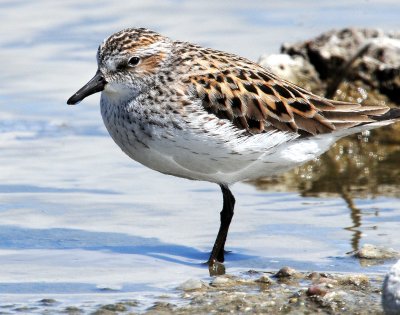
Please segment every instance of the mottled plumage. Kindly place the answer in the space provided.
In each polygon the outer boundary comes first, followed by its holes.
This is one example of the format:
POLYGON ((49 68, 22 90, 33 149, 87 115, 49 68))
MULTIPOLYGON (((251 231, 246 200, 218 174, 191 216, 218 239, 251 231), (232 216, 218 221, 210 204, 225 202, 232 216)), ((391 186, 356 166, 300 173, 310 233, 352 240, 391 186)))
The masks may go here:
POLYGON ((316 95, 278 77, 266 69, 242 57, 180 41, 175 41, 147 29, 126 29, 109 37, 100 45, 97 56, 98 72, 90 82, 68 100, 68 104, 74 104, 91 94, 101 91, 101 111, 104 122, 111 136, 124 152, 137 161, 160 172, 190 179, 214 182, 220 185, 224 196, 224 207, 221 213, 221 228, 209 261, 223 261, 223 249, 229 225, 233 212, 234 199, 227 186, 235 182, 279 173, 314 158, 326 151, 333 142, 346 135, 392 123, 400 117, 399 110, 390 110, 385 105, 367 106, 330 100, 316 95))

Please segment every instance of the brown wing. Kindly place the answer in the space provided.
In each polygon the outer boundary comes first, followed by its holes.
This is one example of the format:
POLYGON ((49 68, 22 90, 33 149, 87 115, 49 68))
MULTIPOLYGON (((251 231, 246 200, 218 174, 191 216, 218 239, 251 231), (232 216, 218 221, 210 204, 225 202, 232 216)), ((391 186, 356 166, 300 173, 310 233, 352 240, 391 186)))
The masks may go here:
POLYGON ((313 135, 331 132, 335 130, 352 127, 374 121, 370 116, 381 115, 389 110, 386 106, 362 106, 358 104, 340 102, 326 99, 313 94, 291 83, 281 79, 262 67, 255 64, 243 64, 244 59, 240 59, 241 67, 235 67, 230 65, 229 69, 222 69, 215 62, 208 72, 190 76, 189 78, 202 102, 205 109, 220 118, 232 121, 234 125, 241 129, 245 129, 252 133, 259 133, 271 130, 276 130, 296 132, 303 135, 313 135))

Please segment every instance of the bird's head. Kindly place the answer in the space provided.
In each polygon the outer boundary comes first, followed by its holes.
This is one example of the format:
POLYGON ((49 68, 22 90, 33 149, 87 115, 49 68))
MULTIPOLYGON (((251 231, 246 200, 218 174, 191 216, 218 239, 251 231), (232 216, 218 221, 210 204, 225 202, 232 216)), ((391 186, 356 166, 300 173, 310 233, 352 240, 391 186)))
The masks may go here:
POLYGON ((97 56, 98 69, 95 75, 91 80, 72 96, 68 99, 67 104, 72 105, 76 104, 91 94, 102 91, 110 98, 122 99, 128 97, 134 97, 150 87, 160 78, 159 74, 168 63, 172 45, 172 41, 168 38, 164 37, 157 33, 143 28, 136 29, 130 28, 116 33, 105 39, 98 49, 97 56))

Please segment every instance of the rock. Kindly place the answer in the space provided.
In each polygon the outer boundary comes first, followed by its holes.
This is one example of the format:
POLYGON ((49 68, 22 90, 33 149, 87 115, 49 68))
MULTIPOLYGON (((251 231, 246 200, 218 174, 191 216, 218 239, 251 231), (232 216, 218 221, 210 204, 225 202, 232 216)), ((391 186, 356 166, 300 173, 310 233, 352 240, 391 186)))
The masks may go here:
POLYGON ((321 274, 318 272, 313 272, 309 274, 308 273, 307 278, 313 281, 315 281, 319 279, 320 277, 321 279, 321 274))
POLYGON ((366 259, 392 259, 400 256, 400 253, 391 248, 386 248, 382 246, 378 246, 370 244, 364 244, 361 249, 357 251, 354 255, 359 258, 366 259))
POLYGON ((165 315, 170 314, 183 314, 187 315, 198 314, 344 314, 349 315, 372 314, 382 314, 381 291, 381 276, 370 274, 370 284, 366 286, 361 285, 366 282, 359 275, 347 275, 332 273, 311 272, 306 273, 297 271, 294 279, 302 281, 293 281, 293 278, 284 278, 267 285, 256 282, 257 278, 264 276, 266 282, 271 275, 267 271, 255 273, 241 273, 234 275, 229 274, 217 277, 213 281, 215 285, 207 285, 204 281, 201 291, 182 291, 178 298, 175 294, 164 294, 150 299, 146 298, 139 303, 135 300, 120 300, 120 294, 106 294, 107 305, 98 305, 96 301, 85 301, 78 307, 74 305, 69 307, 56 305, 46 306, 39 303, 35 300, 32 307, 28 304, 5 304, 0 301, 0 312, 7 313, 33 314, 62 313, 73 315, 83 314, 102 315, 125 314, 165 315), (329 284, 335 280, 339 282, 332 288, 327 288, 329 284), (149 307, 151 302, 153 306, 149 307))
POLYGON ((121 300, 121 304, 122 303, 127 306, 131 307, 135 307, 139 306, 140 303, 136 300, 128 299, 123 299, 125 300, 121 300))
POLYGON ((201 281, 197 279, 190 279, 181 284, 178 288, 184 291, 190 291, 197 290, 201 289, 203 285, 201 281))
POLYGON ((378 29, 346 28, 345 29, 328 31, 313 39, 294 44, 284 44, 281 49, 282 54, 286 54, 292 57, 299 56, 311 65, 315 69, 319 79, 327 86, 326 96, 332 97, 343 80, 355 83, 355 88, 359 87, 359 82, 369 88, 375 89, 377 93, 382 94, 395 103, 400 104, 400 32, 384 32, 378 29))
POLYGON ((322 297, 326 295, 327 294, 327 290, 326 289, 319 285, 311 285, 307 290, 306 294, 309 296, 320 296, 322 297))
POLYGON ((99 310, 100 311, 120 312, 124 312, 127 311, 127 307, 123 303, 117 302, 119 303, 103 305, 99 310))
POLYGON ((55 300, 51 298, 45 298, 39 301, 39 303, 43 305, 48 306, 57 304, 59 303, 55 300))
POLYGON ((267 307, 271 307, 276 305, 276 302, 273 300, 268 300, 270 301, 266 301, 265 304, 267 307))
POLYGON ((271 55, 263 55, 259 58, 258 63, 280 77, 291 82, 301 86, 307 89, 316 90, 321 87, 321 81, 317 72, 312 64, 306 59, 299 55, 291 56, 287 54, 273 54, 271 55))
POLYGON ((343 285, 353 285, 359 287, 364 286, 368 286, 369 284, 369 277, 363 274, 355 274, 353 275, 347 275, 343 276, 338 279, 340 284, 343 285))
POLYGON ((146 315, 153 315, 169 314, 173 314, 173 309, 177 306, 174 304, 166 302, 162 302, 158 301, 159 302, 155 302, 151 307, 147 309, 146 315))
POLYGON ((232 280, 226 277, 222 276, 217 276, 219 277, 215 277, 211 283, 211 285, 216 287, 229 285, 230 284, 232 283, 232 280))
POLYGON ((96 288, 102 291, 118 291, 122 290, 122 285, 118 284, 100 284, 96 285, 96 288))
POLYGON ((337 280, 325 277, 321 277, 315 282, 318 284, 323 284, 328 287, 332 287, 338 283, 338 281, 337 280))
POLYGON ((355 297, 348 293, 343 290, 339 290, 337 291, 333 291, 329 292, 323 297, 325 301, 339 302, 339 303, 343 305, 344 304, 347 302, 350 303, 354 303, 355 297))
POLYGON ((297 271, 291 267, 285 266, 286 267, 282 267, 275 275, 275 277, 280 278, 287 278, 295 276, 297 273, 297 271))
POLYGON ((260 274, 260 272, 252 269, 251 269, 247 271, 242 274, 251 275, 255 275, 260 274))
MULTIPOLYGON (((15 308, 14 307, 14 312, 15 311, 21 314, 33 314, 35 310, 36 311, 39 309, 35 307, 24 306, 19 307, 15 308)), ((11 313, 6 313, 9 314, 13 314, 11 313)))
POLYGON ((70 306, 66 307, 63 311, 64 314, 71 315, 79 315, 84 313, 85 312, 81 309, 75 306, 70 306))
POLYGON ((339 282, 331 276, 325 273, 312 272, 306 277, 311 280, 313 284, 320 284, 324 285, 328 288, 331 288, 339 282))
POLYGON ((386 314, 391 315, 400 314, 400 259, 390 270, 386 276, 383 284, 382 301, 382 306, 386 314))
POLYGON ((259 283, 266 284, 272 284, 272 280, 267 276, 266 275, 262 275, 261 277, 256 280, 255 281, 259 283))

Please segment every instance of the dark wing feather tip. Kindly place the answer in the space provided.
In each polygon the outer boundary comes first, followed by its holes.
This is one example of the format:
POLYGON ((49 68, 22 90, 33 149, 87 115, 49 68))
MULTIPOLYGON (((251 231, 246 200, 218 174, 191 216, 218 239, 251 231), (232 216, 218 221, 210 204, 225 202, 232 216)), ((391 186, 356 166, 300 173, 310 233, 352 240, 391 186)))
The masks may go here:
POLYGON ((400 108, 391 108, 383 114, 379 115, 370 115, 370 117, 376 121, 395 120, 400 119, 400 108))

